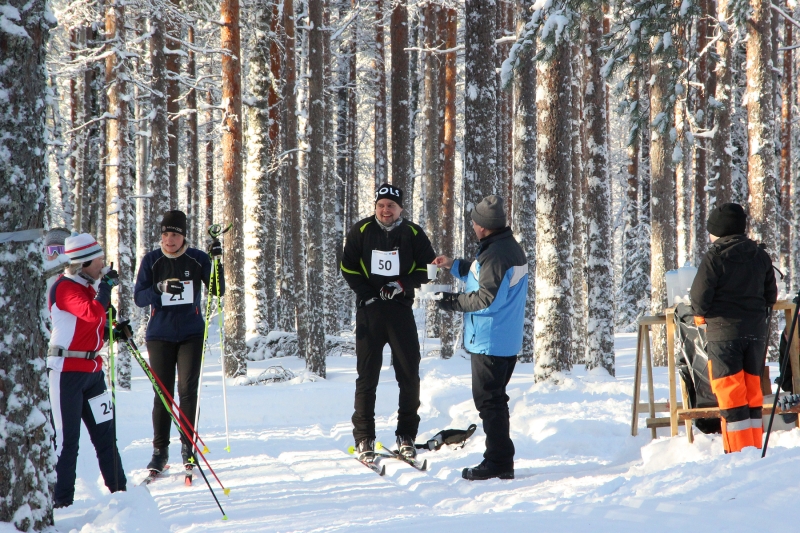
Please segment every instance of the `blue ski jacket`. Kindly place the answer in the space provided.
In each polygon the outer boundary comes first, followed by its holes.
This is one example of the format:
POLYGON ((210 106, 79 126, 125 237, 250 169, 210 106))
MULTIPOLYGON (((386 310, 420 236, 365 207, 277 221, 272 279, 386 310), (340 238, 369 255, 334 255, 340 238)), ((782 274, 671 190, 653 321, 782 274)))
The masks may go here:
POLYGON ((528 263, 524 252, 514 237, 511 229, 507 227, 482 239, 475 260, 470 263, 462 259, 455 260, 451 268, 451 273, 466 283, 465 293, 460 293, 448 306, 451 310, 464 312, 464 346, 469 352, 495 356, 516 356, 522 348, 525 307, 528 288, 528 263))
MULTIPOLYGON (((213 263, 207 253, 185 245, 175 254, 166 254, 159 248, 145 255, 140 265, 134 289, 134 300, 138 307, 150 306, 150 318, 147 326, 146 341, 156 340, 172 342, 180 342, 204 334, 205 323, 201 308, 201 288, 209 284, 213 263), (184 285, 184 293, 180 295, 162 294, 157 287, 158 282, 177 277, 184 285)), ((220 295, 224 295, 225 291, 224 275, 221 262, 217 262, 220 285, 220 295)), ((216 287, 212 287, 212 294, 216 294, 216 287)))

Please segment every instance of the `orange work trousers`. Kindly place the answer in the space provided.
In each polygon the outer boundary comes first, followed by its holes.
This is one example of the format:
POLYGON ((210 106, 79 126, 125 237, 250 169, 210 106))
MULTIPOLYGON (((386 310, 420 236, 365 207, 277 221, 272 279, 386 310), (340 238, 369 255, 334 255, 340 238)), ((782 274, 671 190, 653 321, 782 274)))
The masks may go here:
POLYGON ((725 341, 708 341, 707 348, 712 391, 716 394, 722 417, 723 446, 726 453, 740 451, 749 445, 761 449, 763 429, 762 418, 763 394, 761 388, 761 377, 765 362, 764 358, 765 338, 754 337, 725 341))

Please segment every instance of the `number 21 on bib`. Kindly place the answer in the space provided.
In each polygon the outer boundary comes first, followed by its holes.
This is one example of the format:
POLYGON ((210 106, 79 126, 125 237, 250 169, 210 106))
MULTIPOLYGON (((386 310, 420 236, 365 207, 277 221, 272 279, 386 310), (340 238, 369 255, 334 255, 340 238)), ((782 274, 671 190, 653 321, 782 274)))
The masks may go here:
POLYGON ((399 274, 400 264, 399 253, 397 250, 389 251, 385 251, 373 250, 372 254, 371 269, 371 273, 375 275, 387 276, 398 276, 399 274))

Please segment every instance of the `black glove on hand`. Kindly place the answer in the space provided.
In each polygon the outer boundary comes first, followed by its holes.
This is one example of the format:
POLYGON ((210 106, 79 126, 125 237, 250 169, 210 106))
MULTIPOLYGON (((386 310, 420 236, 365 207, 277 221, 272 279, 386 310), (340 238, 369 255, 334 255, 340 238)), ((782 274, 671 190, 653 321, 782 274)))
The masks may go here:
POLYGON ((113 288, 114 287, 118 286, 120 282, 118 273, 115 269, 111 269, 103 276, 101 281, 106 284, 113 288))
POLYGON ((127 339, 132 338, 133 334, 130 325, 130 320, 123 320, 123 321, 115 323, 114 328, 114 337, 127 339))
POLYGON ((441 299, 436 300, 436 304, 439 309, 450 311, 454 311, 454 306, 457 301, 458 293, 442 292, 438 292, 434 294, 437 296, 441 296, 441 299))
POLYGON ((171 278, 160 282, 156 285, 160 293, 176 294, 182 294, 184 291, 184 285, 179 279, 175 278, 171 278))
POLYGON ((380 291, 380 297, 384 300, 388 300, 393 299, 396 295, 404 293, 404 289, 402 285, 399 281, 394 281, 384 285, 380 291))
POLYGON ((221 257, 223 253, 222 245, 219 239, 215 238, 209 247, 209 254, 213 257, 221 257))

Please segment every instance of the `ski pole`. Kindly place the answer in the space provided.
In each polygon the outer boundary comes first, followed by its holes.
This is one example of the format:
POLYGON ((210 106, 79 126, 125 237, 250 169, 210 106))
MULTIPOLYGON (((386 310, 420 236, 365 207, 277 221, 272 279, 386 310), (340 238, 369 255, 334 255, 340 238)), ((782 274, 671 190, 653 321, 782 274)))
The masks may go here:
POLYGON ((795 307, 787 341, 786 346, 782 354, 783 358, 781 365, 779 376, 779 385, 775 395, 772 411, 769 421, 761 458, 765 457, 775 414, 782 384, 783 384, 786 367, 789 360, 789 356, 790 350, 798 320, 798 310, 800 310, 800 291, 793 301, 795 307))
POLYGON ((109 337, 109 368, 111 389, 112 407, 112 436, 114 444, 113 464, 114 472, 114 484, 115 490, 119 490, 117 457, 118 453, 116 427, 116 414, 115 391, 114 342, 113 311, 113 306, 109 304, 108 315, 109 337))
POLYGON ((225 521, 228 519, 227 516, 222 507, 202 468, 199 463, 196 465, 210 491, 222 514, 222 520, 225 521))
POLYGON ((200 400, 201 396, 204 367, 204 359, 207 348, 208 338, 208 332, 211 308, 212 290, 212 281, 215 273, 212 269, 208 286, 205 318, 204 325, 203 345, 201 355, 200 375, 199 375, 196 405, 195 421, 194 425, 196 434, 199 424, 200 400))
POLYGON ((225 494, 229 495, 230 489, 225 488, 221 481, 212 468, 204 454, 199 448, 191 436, 195 436, 204 446, 206 453, 208 450, 205 444, 191 427, 188 421, 183 421, 186 417, 174 400, 170 393, 166 390, 160 380, 152 371, 150 367, 141 355, 133 340, 129 338, 125 342, 134 355, 134 357, 150 380, 153 387, 170 415, 178 430, 182 434, 191 441, 195 449, 207 466, 219 484, 225 494), (174 408, 170 406, 174 404, 174 408))
POLYGON ((230 453, 229 430, 228 418, 227 401, 226 380, 227 376, 225 363, 226 359, 224 348, 224 321, 221 304, 220 288, 220 284, 218 266, 218 258, 214 257, 213 261, 217 298, 217 308, 219 324, 220 346, 222 378, 224 415, 226 435, 226 446, 225 450, 230 453))

